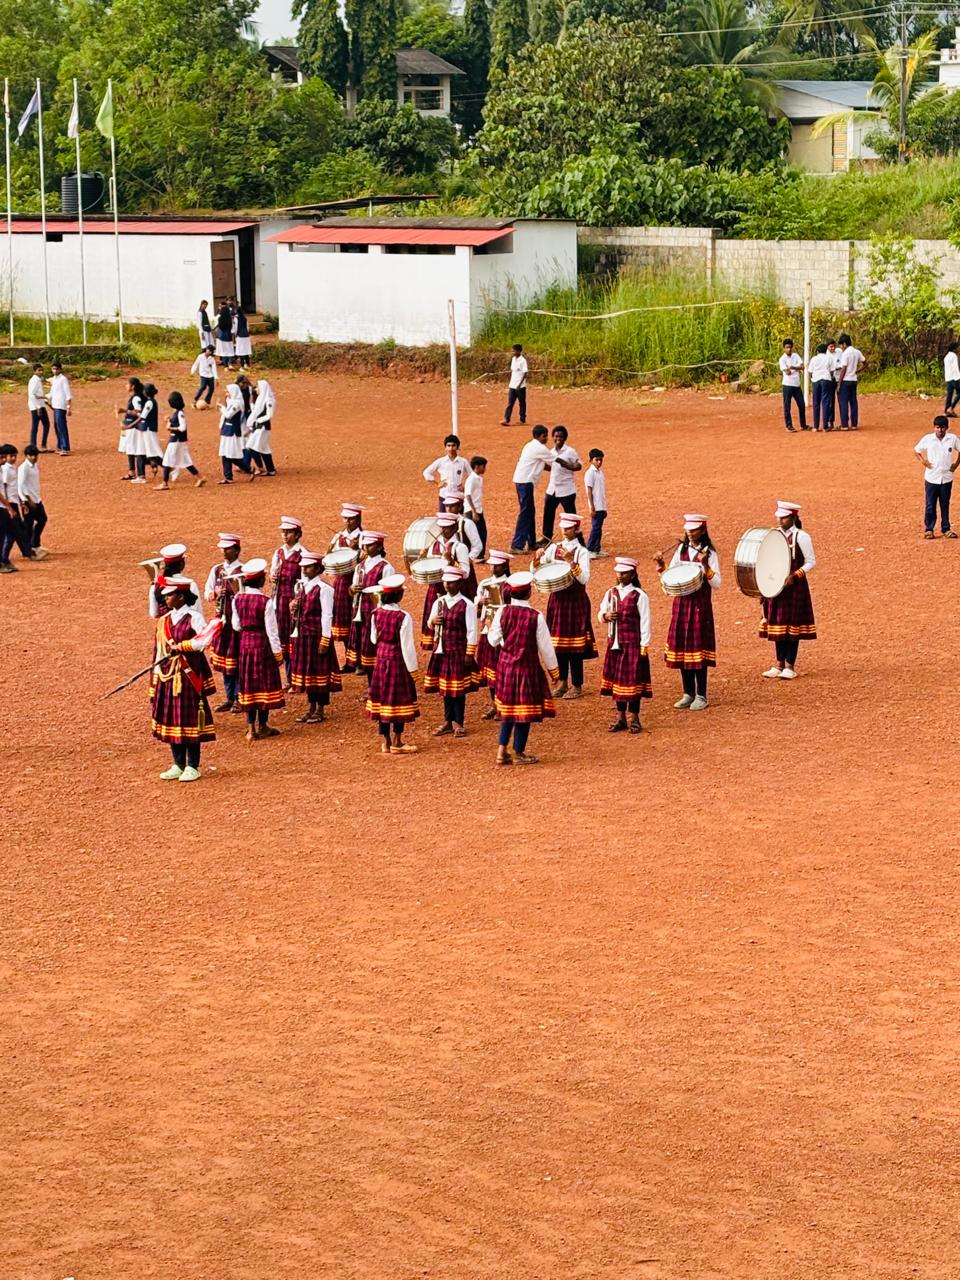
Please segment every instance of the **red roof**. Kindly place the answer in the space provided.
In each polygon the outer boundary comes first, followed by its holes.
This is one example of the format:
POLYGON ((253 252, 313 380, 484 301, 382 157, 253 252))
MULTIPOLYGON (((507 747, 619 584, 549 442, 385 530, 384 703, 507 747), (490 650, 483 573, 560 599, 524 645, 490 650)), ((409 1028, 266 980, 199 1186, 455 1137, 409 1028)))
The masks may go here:
MULTIPOLYGON (((120 220, 119 233, 125 235, 222 235, 256 225, 249 221, 236 221, 232 222, 175 220, 166 221, 150 220, 138 221, 120 220)), ((47 233, 75 235, 79 231, 78 223, 47 219, 47 233)), ((41 234, 43 224, 38 220, 14 220, 12 226, 13 234, 41 234)), ((114 234, 113 220, 98 221, 84 220, 84 234, 114 234)), ((0 235, 4 229, 4 221, 0 214, 0 235)))
POLYGON ((367 244, 382 245, 403 244, 426 245, 481 246, 509 235, 513 230, 512 226, 497 228, 419 228, 403 227, 391 228, 377 227, 367 228, 359 224, 356 228, 313 226, 293 228, 269 238, 272 242, 299 244, 367 244))

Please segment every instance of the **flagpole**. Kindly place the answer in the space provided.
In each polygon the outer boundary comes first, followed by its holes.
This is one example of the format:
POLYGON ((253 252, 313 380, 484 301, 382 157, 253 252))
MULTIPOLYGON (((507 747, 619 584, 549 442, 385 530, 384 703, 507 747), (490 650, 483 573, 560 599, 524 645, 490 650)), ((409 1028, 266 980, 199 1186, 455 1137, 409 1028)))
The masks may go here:
POLYGON ((75 131, 76 153, 76 170, 78 213, 81 300, 82 323, 82 344, 87 346, 87 318, 85 292, 84 250, 83 225, 83 201, 81 177, 81 164, 78 93, 77 80, 73 79, 74 96, 73 109, 73 118, 75 131))
POLYGON ((8 272, 8 289, 9 335, 11 348, 14 344, 14 312, 13 301, 14 297, 12 220, 10 132, 9 85, 8 78, 4 78, 5 147, 7 224, 8 272))
POLYGON ((118 197, 115 141, 112 111, 113 107, 112 94, 112 78, 108 82, 108 93, 110 97, 111 118, 110 123, 110 145, 113 191, 114 230, 118 304, 118 331, 119 341, 123 343, 123 316, 121 274, 118 207, 118 197))
POLYGON ((49 287, 47 241, 46 204, 42 112, 42 96, 40 78, 36 82, 38 113, 38 134, 41 200, 41 214, 43 249, 44 294, 45 298, 45 323, 46 345, 50 347, 51 341, 49 299, 49 287))

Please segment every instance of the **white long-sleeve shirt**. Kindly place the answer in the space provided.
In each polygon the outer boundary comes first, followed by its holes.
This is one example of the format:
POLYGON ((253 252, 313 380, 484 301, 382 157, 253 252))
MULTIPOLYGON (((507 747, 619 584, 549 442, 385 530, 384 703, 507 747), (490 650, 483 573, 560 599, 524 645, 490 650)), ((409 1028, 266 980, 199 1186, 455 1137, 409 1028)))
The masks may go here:
POLYGON ((208 356, 205 352, 201 352, 196 358, 191 368, 191 373, 200 377, 217 379, 217 369, 216 358, 213 356, 208 356))
MULTIPOLYGON (((416 673, 418 669, 418 657, 411 615, 395 604, 383 604, 379 607, 384 610, 400 612, 402 616, 400 632, 400 647, 402 656, 407 669, 411 675, 416 673)), ((376 619, 376 609, 371 618, 370 629, 372 643, 377 644, 376 619)))
POLYGON ((448 552, 452 553, 457 566, 465 577, 469 574, 470 566, 470 551, 467 544, 455 538, 438 540, 440 549, 437 554, 446 557, 448 552))
POLYGON ((535 439, 531 439, 522 448, 513 476, 513 484, 536 484, 543 472, 546 465, 552 467, 555 460, 555 452, 546 445, 535 439))
MULTIPOLYGON (((148 611, 151 618, 155 619, 161 616, 159 610, 159 605, 156 596, 154 585, 151 585, 149 591, 148 611)), ((195 612, 199 613, 201 620, 203 620, 203 610, 199 603, 202 597, 197 583, 191 579, 189 582, 189 590, 196 596, 198 601, 197 605, 191 607, 195 612)), ((201 621, 200 625, 204 625, 204 621, 201 621)))
MULTIPOLYGON (((477 642, 477 613, 474 601, 460 593, 453 595, 446 593, 435 600, 428 618, 428 624, 431 628, 436 624, 441 604, 448 610, 454 607, 460 600, 464 600, 467 606, 465 617, 466 625, 466 638, 468 646, 475 646, 477 642)), ((438 645, 437 652, 442 652, 442 648, 438 645)))
MULTIPOLYGON (((551 466, 551 473, 546 494, 561 497, 576 494, 576 472, 561 466, 555 460, 551 466)), ((566 444, 554 451, 554 457, 562 459, 570 463, 580 463, 581 459, 572 446, 566 444)))
POLYGON ((240 569, 243 560, 239 558, 231 562, 223 561, 219 564, 212 567, 205 584, 204 598, 209 601, 213 601, 216 595, 217 577, 218 571, 222 571, 224 575, 232 575, 240 569))
POLYGON ((35 463, 26 458, 18 468, 17 474, 19 497, 21 501, 30 501, 37 504, 42 503, 41 492, 40 471, 39 466, 35 463))
POLYGON ((72 400, 72 393, 69 381, 65 375, 61 373, 50 379, 49 401, 52 408, 58 410, 65 410, 69 408, 72 400))
POLYGON ((321 636, 330 639, 332 632, 332 623, 334 604, 334 588, 320 577, 317 576, 311 579, 302 579, 303 591, 305 595, 313 591, 320 591, 321 597, 321 636))
MULTIPOLYGON (((580 544, 576 539, 566 539, 560 545, 567 554, 566 559, 575 575, 583 586, 586 586, 590 579, 592 557, 585 547, 580 544)), ((541 565, 559 562, 558 552, 560 548, 555 545, 547 547, 541 560, 541 565)))
MULTIPOLYGON (((510 606, 528 608, 537 613, 537 640, 538 654, 541 664, 548 673, 556 672, 558 665, 556 653, 544 616, 534 609, 530 601, 520 600, 511 600, 510 606)), ((487 636, 488 643, 494 647, 503 645, 503 636, 501 627, 502 611, 500 609, 494 619, 487 636)))
POLYGON ((618 595, 621 601, 627 600, 631 593, 636 593, 638 598, 637 604, 640 620, 640 638, 641 646, 645 648, 649 646, 651 639, 651 610, 649 598, 645 592, 631 584, 624 586, 616 583, 604 596, 598 611, 598 620, 602 623, 607 622, 608 635, 612 634, 613 623, 607 621, 604 616, 610 609, 613 594, 618 595))
POLYGON ((29 380, 27 390, 28 408, 31 412, 46 407, 47 399, 42 376, 35 373, 29 380))
POLYGON ((0 486, 8 503, 19 504, 20 500, 18 468, 12 463, 3 463, 0 467, 0 486))
MULTIPOLYGON (((264 615, 264 625, 268 641, 274 655, 283 652, 278 628, 275 604, 273 598, 268 598, 264 615)), ((236 596, 232 608, 232 626, 235 631, 240 632, 241 625, 236 606, 236 596)), ((240 591, 245 594, 265 594, 257 588, 244 587, 240 591)))
POLYGON ((272 420, 275 411, 276 403, 275 394, 268 380, 262 379, 257 384, 257 396, 252 406, 248 420, 248 425, 254 427, 272 420))
POLYGON ((944 380, 948 382, 951 381, 960 381, 960 360, 956 351, 951 351, 946 354, 943 361, 944 367, 944 380))
POLYGON ((482 543, 475 523, 469 516, 460 516, 460 527, 461 537, 465 539, 468 547, 470 559, 478 559, 482 554, 482 543))
POLYGON ((206 626, 206 622, 202 611, 198 605, 186 605, 169 613, 172 625, 176 625, 186 617, 189 618, 197 635, 189 640, 190 648, 192 652, 201 652, 209 646, 213 639, 213 635, 200 635, 206 626))
MULTIPOLYGON (((709 553, 707 563, 704 567, 705 571, 709 569, 712 574, 707 580, 714 591, 720 590, 721 584, 721 579, 719 558, 715 550, 711 549, 709 553)), ((681 546, 677 545, 668 567, 672 568, 682 563, 688 563, 681 560, 681 546)), ((695 554, 698 548, 691 542, 689 548, 690 554, 695 554)), ((702 563, 698 559, 696 563, 702 563)))
POLYGON ((438 475, 446 486, 462 489, 466 479, 472 473, 470 465, 466 458, 459 455, 453 458, 444 454, 426 467, 422 473, 424 480, 434 483, 438 475))
POLYGON ((276 579, 280 571, 281 562, 289 559, 292 555, 303 551, 302 543, 298 541, 293 547, 284 546, 276 550, 273 554, 270 571, 272 578, 276 579))
POLYGON ((784 532, 791 549, 791 556, 796 546, 804 555, 803 573, 808 576, 817 563, 813 545, 811 537, 805 530, 794 528, 784 532))

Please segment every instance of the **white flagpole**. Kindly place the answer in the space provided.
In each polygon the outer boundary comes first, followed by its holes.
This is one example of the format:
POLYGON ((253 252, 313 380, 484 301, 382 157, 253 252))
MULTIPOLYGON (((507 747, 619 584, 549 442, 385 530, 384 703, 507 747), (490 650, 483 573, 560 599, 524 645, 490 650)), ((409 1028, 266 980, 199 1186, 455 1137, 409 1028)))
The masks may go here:
POLYGON ((7 224, 8 274, 9 345, 14 346, 14 312, 13 245, 12 222, 10 134, 9 82, 5 77, 4 84, 5 143, 7 224))
POLYGON ((123 343, 123 319, 121 273, 118 210, 118 196, 116 166, 116 157, 113 116, 112 79, 108 81, 108 90, 111 96, 111 126, 110 143, 112 176, 116 267, 117 281, 118 307, 118 331, 119 341, 123 343))
POLYGON ((448 301, 448 327, 451 394, 451 427, 453 434, 458 435, 458 383, 457 350, 455 311, 455 303, 452 299, 448 301))
POLYGON ((83 202, 81 176, 81 166, 78 93, 77 80, 73 79, 74 101, 73 108, 76 125, 75 141, 76 145, 76 170, 78 213, 79 248, 82 324, 82 344, 87 346, 87 318, 85 292, 84 247, 83 230, 83 202))
POLYGON ((41 214, 43 249, 43 260, 45 311, 45 323, 46 345, 51 343, 47 241, 45 179, 42 116, 42 106, 41 85, 38 77, 36 84, 38 111, 38 134, 41 200, 41 214))

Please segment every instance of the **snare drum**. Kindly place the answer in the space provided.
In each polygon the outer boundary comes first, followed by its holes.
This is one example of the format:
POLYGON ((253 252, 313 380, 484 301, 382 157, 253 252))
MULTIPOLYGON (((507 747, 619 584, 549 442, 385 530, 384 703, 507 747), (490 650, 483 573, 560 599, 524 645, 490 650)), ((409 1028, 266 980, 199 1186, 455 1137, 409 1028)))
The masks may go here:
POLYGON ((661 587, 664 594, 674 597, 682 597, 692 595, 702 586, 704 579, 704 572, 701 564, 690 562, 682 562, 671 568, 666 569, 660 578, 661 587))
POLYGON ((344 576, 352 574, 359 560, 359 553, 357 549, 345 547, 335 549, 327 553, 323 558, 323 566, 325 571, 336 576, 344 576))
POLYGON ((431 556, 417 559, 409 566, 411 575, 415 581, 423 585, 437 584, 441 581, 444 570, 447 566, 447 561, 442 557, 431 556))
POLYGON ((403 556, 408 572, 412 572, 413 563, 429 555, 434 544, 442 534, 435 515, 418 518, 408 527, 403 540, 403 556))
POLYGON ((573 585, 575 579, 569 564, 557 561, 541 565, 533 574, 533 583, 542 594, 549 594, 559 592, 573 585))
POLYGON ((736 548, 734 559, 737 584, 741 592, 749 597, 771 599, 779 595, 791 570, 791 557, 789 543, 779 528, 767 528, 757 527, 746 530, 736 548))

